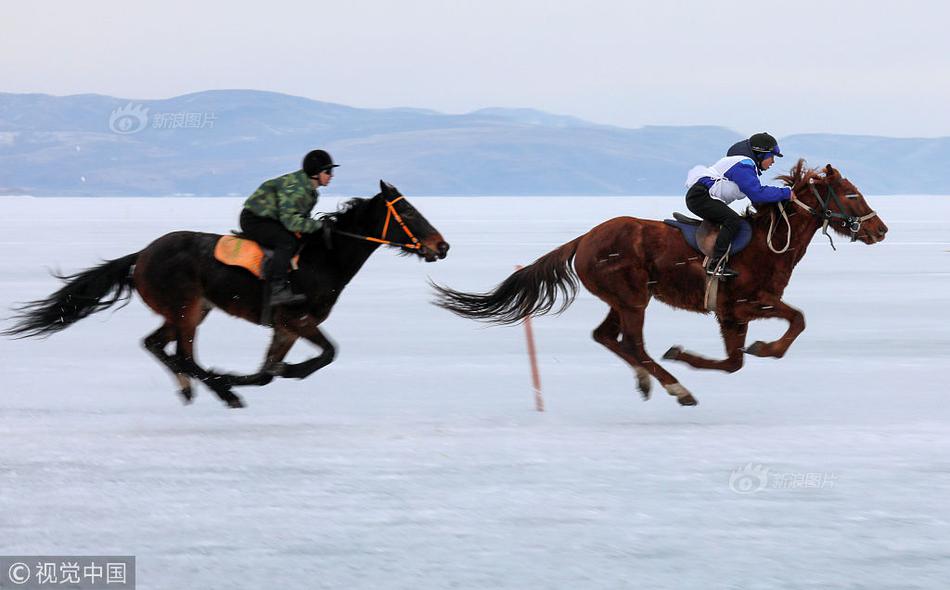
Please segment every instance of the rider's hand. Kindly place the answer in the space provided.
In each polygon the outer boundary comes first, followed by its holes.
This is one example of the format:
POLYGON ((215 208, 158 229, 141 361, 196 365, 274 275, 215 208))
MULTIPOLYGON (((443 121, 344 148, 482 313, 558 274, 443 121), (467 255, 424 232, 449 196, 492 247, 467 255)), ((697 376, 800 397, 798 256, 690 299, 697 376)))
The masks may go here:
POLYGON ((790 201, 793 202, 798 200, 794 190, 791 190, 790 193, 790 201))

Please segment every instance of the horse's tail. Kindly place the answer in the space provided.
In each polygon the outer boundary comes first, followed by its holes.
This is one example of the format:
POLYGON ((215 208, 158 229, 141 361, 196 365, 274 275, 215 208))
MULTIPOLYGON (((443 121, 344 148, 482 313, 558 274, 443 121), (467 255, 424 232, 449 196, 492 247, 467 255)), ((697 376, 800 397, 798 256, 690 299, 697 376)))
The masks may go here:
POLYGON ((561 313, 572 303, 576 295, 578 284, 578 278, 572 263, 580 237, 539 258, 530 265, 514 272, 490 293, 466 293, 457 291, 432 283, 437 293, 435 304, 463 317, 499 324, 514 324, 531 316, 547 314, 552 311, 560 294, 562 303, 555 313, 561 313))
POLYGON ((115 260, 107 261, 96 267, 71 275, 53 275, 65 282, 63 287, 45 299, 27 303, 17 308, 13 327, 3 331, 3 335, 23 338, 28 337, 47 336, 60 331, 91 314, 109 307, 121 301, 127 302, 131 296, 133 288, 131 270, 140 253, 135 253, 115 260))

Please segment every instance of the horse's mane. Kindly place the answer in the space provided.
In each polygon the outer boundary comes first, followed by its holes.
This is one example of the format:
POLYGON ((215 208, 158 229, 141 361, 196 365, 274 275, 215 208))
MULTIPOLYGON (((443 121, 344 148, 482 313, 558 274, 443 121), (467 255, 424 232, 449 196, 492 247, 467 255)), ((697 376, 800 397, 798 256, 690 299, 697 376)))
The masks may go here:
MULTIPOLYGON (((780 180, 787 186, 794 189, 798 188, 812 179, 820 176, 820 172, 815 169, 807 167, 804 159, 799 159, 792 167, 788 174, 775 176, 776 180, 780 180)), ((769 212, 769 208, 763 207, 759 209, 749 206, 746 210, 743 216, 749 219, 754 219, 763 216, 769 212)))
POLYGON ((797 163, 792 167, 789 174, 776 176, 776 179, 783 181, 785 185, 794 189, 799 187, 813 178, 819 177, 820 173, 817 169, 807 168, 804 159, 799 159, 797 163))
POLYGON ((339 204, 337 211, 325 213, 319 216, 320 220, 334 225, 341 222, 346 223, 349 219, 358 218, 370 207, 373 198, 366 198, 354 197, 339 204))

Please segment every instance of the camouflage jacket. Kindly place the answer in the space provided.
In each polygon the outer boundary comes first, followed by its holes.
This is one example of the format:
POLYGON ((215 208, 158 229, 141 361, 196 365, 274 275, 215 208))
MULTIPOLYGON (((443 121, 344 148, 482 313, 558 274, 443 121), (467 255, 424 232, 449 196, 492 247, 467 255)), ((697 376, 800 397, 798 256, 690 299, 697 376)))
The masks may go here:
POLYGON ((264 182, 244 203, 244 208, 258 216, 278 220, 291 232, 312 233, 321 228, 322 222, 310 217, 313 208, 317 202, 319 194, 312 186, 310 179, 302 169, 264 182))

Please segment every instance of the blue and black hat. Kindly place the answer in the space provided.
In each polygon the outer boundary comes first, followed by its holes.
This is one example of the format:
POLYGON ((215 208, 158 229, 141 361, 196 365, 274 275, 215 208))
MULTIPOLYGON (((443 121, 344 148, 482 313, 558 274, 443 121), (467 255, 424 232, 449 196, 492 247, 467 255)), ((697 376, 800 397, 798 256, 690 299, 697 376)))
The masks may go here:
POLYGON ((776 139, 768 133, 763 132, 752 135, 749 140, 751 149, 757 155, 758 159, 763 160, 770 156, 784 157, 780 150, 776 139))

